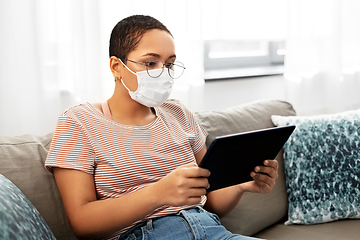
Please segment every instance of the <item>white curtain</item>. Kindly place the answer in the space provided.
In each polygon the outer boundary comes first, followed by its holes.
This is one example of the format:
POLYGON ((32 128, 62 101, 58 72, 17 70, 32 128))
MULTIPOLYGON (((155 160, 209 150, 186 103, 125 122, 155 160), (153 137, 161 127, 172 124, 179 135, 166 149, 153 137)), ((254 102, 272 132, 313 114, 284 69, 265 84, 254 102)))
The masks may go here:
POLYGON ((333 113, 346 110, 360 108, 360 13, 360 1, 356 0, 292 0, 288 2, 288 22, 287 51, 285 61, 285 74, 287 89, 287 98, 295 107, 300 115, 308 115, 322 113, 333 113))
POLYGON ((201 1, 188 0, 175 2, 163 0, 149 1, 140 0, 132 1, 109 0, 105 1, 95 0, 0 0, 0 131, 0 135, 18 135, 27 133, 41 135, 53 131, 59 114, 72 105, 84 102, 97 102, 102 101, 110 97, 113 91, 114 83, 109 67, 108 44, 111 31, 117 22, 123 18, 135 14, 144 14, 153 16, 163 22, 173 33, 177 50, 178 60, 183 62, 187 68, 183 80, 176 84, 174 94, 180 95, 188 89, 190 85, 198 85, 203 83, 203 74, 202 63, 203 59, 201 31, 201 17, 200 13, 201 1))
POLYGON ((28 133, 41 135, 53 131, 58 115, 68 107, 83 102, 98 102, 111 97, 114 84, 108 65, 108 43, 111 30, 119 20, 133 14, 145 14, 153 16, 163 22, 173 33, 177 50, 178 60, 182 61, 187 68, 183 77, 175 85, 172 97, 180 99, 186 104, 203 104, 203 39, 224 38, 258 38, 263 33, 274 38, 280 35, 283 24, 261 28, 272 19, 280 16, 283 11, 288 11, 287 55, 285 59, 287 98, 295 107, 299 114, 311 114, 341 111, 360 107, 360 30, 360 0, 280 0, 274 1, 260 0, 248 1, 225 0, 221 2, 213 0, 194 0, 178 1, 156 0, 151 1, 139 0, 129 1, 113 0, 0 0, 0 135, 18 135, 28 133), (287 5, 287 10, 280 6, 287 5), (244 11, 250 7, 251 11, 244 11))

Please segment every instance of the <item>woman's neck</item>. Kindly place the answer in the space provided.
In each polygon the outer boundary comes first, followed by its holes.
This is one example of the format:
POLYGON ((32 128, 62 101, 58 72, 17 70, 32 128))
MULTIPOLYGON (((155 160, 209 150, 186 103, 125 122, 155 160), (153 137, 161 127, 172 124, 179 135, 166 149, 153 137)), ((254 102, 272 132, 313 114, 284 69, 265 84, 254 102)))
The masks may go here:
POLYGON ((141 126, 146 125, 152 122, 156 119, 156 115, 154 110, 141 104, 137 102, 131 98, 128 92, 125 88, 121 86, 117 86, 112 97, 108 101, 109 106, 112 117, 114 121, 124 124, 129 125, 136 125, 141 126))

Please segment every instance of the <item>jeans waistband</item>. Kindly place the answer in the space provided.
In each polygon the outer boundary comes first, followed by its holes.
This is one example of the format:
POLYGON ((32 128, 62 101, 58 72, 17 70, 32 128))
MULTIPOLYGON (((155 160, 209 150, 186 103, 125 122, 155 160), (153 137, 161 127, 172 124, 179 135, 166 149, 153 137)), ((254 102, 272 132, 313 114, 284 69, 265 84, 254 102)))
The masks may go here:
MULTIPOLYGON (((126 236, 129 233, 135 231, 135 229, 140 229, 146 226, 146 228, 148 231, 152 231, 153 229, 153 223, 162 218, 172 216, 178 216, 187 219, 185 220, 190 222, 190 226, 192 222, 192 224, 196 224, 195 222, 191 220, 191 215, 195 213, 201 213, 206 210, 199 206, 196 206, 188 209, 180 210, 179 212, 154 218, 140 222, 135 225, 122 234, 122 236, 126 236)), ((122 239, 121 236, 120 239, 122 239)))

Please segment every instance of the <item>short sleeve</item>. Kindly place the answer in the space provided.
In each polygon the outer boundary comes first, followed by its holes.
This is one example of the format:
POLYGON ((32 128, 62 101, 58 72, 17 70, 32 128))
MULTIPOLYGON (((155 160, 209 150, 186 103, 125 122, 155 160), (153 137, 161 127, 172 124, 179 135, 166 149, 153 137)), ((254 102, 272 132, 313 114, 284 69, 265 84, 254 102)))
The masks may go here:
POLYGON ((195 136, 191 141, 190 143, 193 150, 194 154, 197 154, 204 147, 208 133, 198 121, 193 113, 184 105, 179 101, 178 102, 179 106, 182 108, 186 117, 187 121, 195 135, 195 136))
POLYGON ((89 139, 86 135, 86 133, 79 123, 70 117, 65 115, 59 117, 50 148, 45 164, 46 169, 51 172, 53 172, 53 167, 57 167, 77 170, 85 172, 85 173, 94 174, 95 160, 95 153, 89 139))
POLYGON ((195 132, 195 137, 191 144, 194 152, 194 154, 198 153, 204 146, 206 142, 206 138, 208 134, 207 132, 199 122, 198 122, 193 113, 191 113, 190 111, 189 116, 190 121, 189 121, 195 132))

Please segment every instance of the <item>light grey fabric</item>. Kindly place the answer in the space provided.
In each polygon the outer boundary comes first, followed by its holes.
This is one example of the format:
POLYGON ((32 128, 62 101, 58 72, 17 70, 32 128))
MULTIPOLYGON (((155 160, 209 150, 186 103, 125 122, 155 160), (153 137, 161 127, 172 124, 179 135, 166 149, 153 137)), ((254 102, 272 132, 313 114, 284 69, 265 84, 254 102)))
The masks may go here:
MULTIPOLYGON (((194 113, 199 121, 209 133, 206 144, 209 146, 215 137, 218 136, 272 127, 275 127, 271 121, 271 115, 291 116, 296 114, 291 104, 283 101, 275 100, 265 100, 216 111, 208 111, 194 113)), ((245 193, 239 203, 231 213, 225 217, 221 219, 222 224, 232 232, 247 235, 251 235, 277 222, 285 217, 287 212, 287 196, 285 188, 285 184, 282 153, 279 153, 276 159, 279 161, 279 178, 272 192, 268 194, 261 194, 245 193)))
POLYGON ((16 137, 0 137, 0 173, 13 182, 24 194, 38 210, 58 240, 65 239, 76 239, 72 232, 65 213, 61 199, 53 175, 47 172, 44 167, 44 164, 52 137, 52 133, 44 136, 39 137, 31 135, 27 135, 16 137))
POLYGON ((257 237, 269 240, 324 240, 322 239, 331 240, 354 240, 360 238, 360 220, 341 220, 337 221, 323 224, 305 225, 292 225, 286 226, 281 223, 279 223, 269 228, 262 231, 255 235, 257 237))

